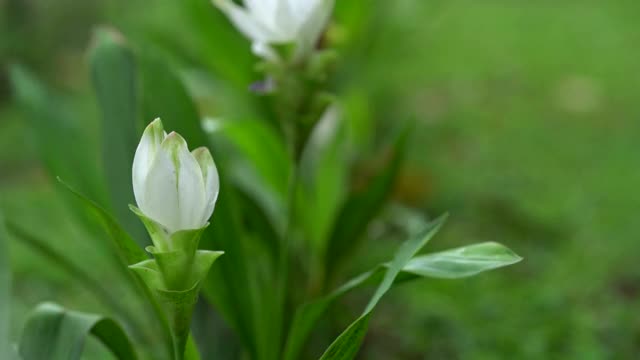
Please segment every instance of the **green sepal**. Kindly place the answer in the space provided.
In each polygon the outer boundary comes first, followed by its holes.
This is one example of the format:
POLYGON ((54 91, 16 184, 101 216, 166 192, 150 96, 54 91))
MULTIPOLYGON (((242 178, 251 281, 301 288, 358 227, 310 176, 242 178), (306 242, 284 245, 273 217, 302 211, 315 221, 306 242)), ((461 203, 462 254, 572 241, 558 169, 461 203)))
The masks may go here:
POLYGON ((191 254, 180 250, 168 252, 158 252, 152 247, 147 248, 154 256, 159 272, 162 276, 164 285, 163 289, 175 291, 185 290, 202 280, 207 274, 212 264, 224 252, 218 251, 198 250, 191 254))
POLYGON ((202 235, 204 231, 209 225, 207 222, 203 227, 199 229, 189 230, 184 230, 178 231, 174 233, 170 236, 170 245, 169 250, 178 251, 182 251, 188 254, 194 254, 198 248, 199 242, 202 235))
POLYGON ((130 269, 139 276, 142 281, 146 284, 149 289, 157 289, 164 288, 164 280, 162 275, 155 260, 149 259, 129 266, 130 269))
POLYGON ((188 289, 189 287, 193 285, 188 283, 189 274, 192 266, 194 255, 179 251, 157 252, 154 247, 148 247, 147 250, 153 255, 164 280, 164 289, 176 291, 188 289))
POLYGON ((195 283, 201 282, 207 275, 212 265, 218 257, 225 253, 222 251, 198 250, 196 253, 195 260, 193 266, 190 280, 195 283))
POLYGON ((166 251, 170 250, 170 235, 167 229, 157 222, 151 219, 144 214, 140 209, 135 206, 130 204, 129 207, 132 212, 139 217, 142 222, 147 230, 155 247, 160 251, 166 251))
POLYGON ((147 229, 152 239, 154 245, 146 247, 146 251, 155 256, 153 261, 144 261, 131 266, 152 289, 161 289, 169 291, 183 291, 190 288, 205 276, 213 262, 223 252, 198 251, 199 240, 209 223, 198 229, 181 230, 171 234, 162 225, 148 217, 137 207, 130 205, 130 209, 139 217, 147 229), (162 281, 158 282, 158 273, 162 281))
POLYGON ((129 266, 143 281, 151 290, 172 291, 186 291, 183 289, 190 289, 195 285, 201 282, 206 276, 215 260, 225 252, 222 251, 197 250, 192 259, 190 266, 190 272, 187 278, 178 289, 173 289, 167 284, 166 279, 168 272, 177 270, 170 261, 179 261, 175 259, 177 252, 165 253, 154 253, 155 259, 146 260, 129 266))

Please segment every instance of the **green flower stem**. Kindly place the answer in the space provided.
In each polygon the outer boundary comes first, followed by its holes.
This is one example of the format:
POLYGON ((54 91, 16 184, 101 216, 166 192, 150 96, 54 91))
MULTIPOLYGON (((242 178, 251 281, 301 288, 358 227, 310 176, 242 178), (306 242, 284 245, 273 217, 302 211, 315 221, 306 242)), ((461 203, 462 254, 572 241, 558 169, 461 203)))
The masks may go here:
POLYGON ((188 339, 190 335, 190 325, 194 307, 197 300, 199 290, 197 283, 192 289, 184 291, 168 291, 157 289, 156 293, 163 306, 168 318, 172 331, 172 335, 174 343, 175 357, 178 360, 183 360, 187 344, 188 339))
MULTIPOLYGON (((325 50, 316 53, 304 62, 290 60, 277 63, 264 63, 260 66, 264 72, 275 81, 276 85, 274 104, 274 109, 279 125, 288 145, 291 154, 296 161, 301 154, 309 134, 329 103, 330 96, 325 93, 325 84, 332 65, 337 57, 334 51, 325 50)), ((290 58, 288 51, 281 51, 284 58, 290 58)))
MULTIPOLYGON (((273 95, 273 108, 283 135, 286 141, 289 153, 293 163, 298 164, 306 142, 312 130, 323 114, 332 99, 324 93, 324 87, 331 63, 332 56, 324 56, 318 57, 313 57, 306 62, 298 62, 286 61, 278 64, 268 63, 263 63, 263 71, 276 83, 276 89, 273 95)), ((276 298, 273 311, 275 312, 274 318, 284 319, 289 303, 295 303, 295 296, 289 290, 291 258, 291 247, 296 226, 295 209, 296 196, 299 178, 299 166, 295 167, 289 180, 289 202, 285 233, 281 242, 276 267, 277 278, 275 294, 276 298)), ((271 339, 280 342, 283 335, 285 323, 281 322, 273 326, 271 339)), ((283 58, 290 58, 286 53, 286 49, 279 49, 284 51, 283 58)))

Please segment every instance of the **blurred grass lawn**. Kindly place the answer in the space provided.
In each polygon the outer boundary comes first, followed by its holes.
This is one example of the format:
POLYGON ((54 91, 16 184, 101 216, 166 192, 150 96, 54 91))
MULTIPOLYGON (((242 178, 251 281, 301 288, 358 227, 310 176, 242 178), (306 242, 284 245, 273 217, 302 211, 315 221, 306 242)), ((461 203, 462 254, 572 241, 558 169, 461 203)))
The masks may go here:
MULTIPOLYGON (((631 1, 483 1, 463 0, 431 2, 398 0, 382 23, 365 64, 355 75, 359 85, 368 90, 370 111, 379 121, 391 121, 416 113, 420 123, 397 195, 434 214, 449 211, 452 215, 443 232, 429 245, 431 250, 480 241, 501 241, 526 258, 520 265, 461 281, 425 281, 402 287, 383 302, 361 357, 368 359, 569 359, 634 358, 640 351, 640 269, 638 265, 640 224, 635 217, 640 198, 635 190, 640 182, 639 120, 640 68, 639 4, 631 1)), ((0 194, 3 208, 21 221, 85 256, 88 252, 71 239, 50 181, 39 170, 24 121, 7 102, 0 116, 0 194)), ((17 327, 27 308, 44 299, 65 297, 66 304, 81 303, 86 309, 93 300, 81 297, 50 264, 40 264, 35 256, 16 244, 12 258, 16 274, 17 327)), ((381 254, 395 243, 368 245, 381 254)))

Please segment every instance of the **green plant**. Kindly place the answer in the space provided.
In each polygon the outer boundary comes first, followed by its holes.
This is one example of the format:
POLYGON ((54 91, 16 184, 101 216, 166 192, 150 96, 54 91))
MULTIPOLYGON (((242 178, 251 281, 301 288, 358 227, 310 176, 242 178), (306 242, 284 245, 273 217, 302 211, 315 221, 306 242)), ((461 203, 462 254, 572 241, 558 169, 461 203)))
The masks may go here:
MULTIPOLYGON (((77 220, 96 232, 86 217, 91 213, 102 223, 122 269, 157 270, 143 265, 150 260, 140 246, 149 244, 147 236, 125 205, 133 203, 131 164, 137 140, 149 119, 161 116, 167 127, 183 135, 193 145, 211 147, 220 172, 220 194, 211 226, 199 233, 200 249, 225 251, 208 276, 194 283, 236 333, 244 356, 257 360, 293 359, 318 356, 322 359, 351 359, 357 354, 373 311, 381 298, 396 284, 425 277, 459 278, 518 262, 520 258, 502 245, 493 242, 425 255, 417 255, 443 224, 446 217, 430 220, 419 216, 403 222, 401 231, 407 239, 390 259, 349 280, 344 263, 364 250, 359 243, 388 201, 398 175, 412 125, 405 120, 386 137, 386 158, 372 175, 357 187, 352 185, 354 163, 368 155, 370 145, 363 141, 376 125, 354 115, 354 110, 329 91, 332 71, 339 58, 329 38, 322 47, 300 51, 285 44, 273 44, 258 67, 261 78, 252 84, 253 93, 243 90, 237 101, 250 109, 246 120, 223 114, 214 119, 204 117, 212 111, 192 96, 174 65, 153 50, 135 49, 117 32, 101 29, 96 35, 90 58, 92 78, 101 114, 101 150, 87 143, 86 148, 103 155, 98 167, 87 153, 73 151, 72 145, 59 141, 70 136, 84 140, 82 123, 76 122, 65 128, 68 114, 26 70, 14 66, 11 75, 18 97, 34 119, 34 129, 40 136, 41 154, 51 174, 61 176, 76 197, 77 220), (379 285, 364 311, 329 345, 323 355, 305 353, 305 343, 328 307, 347 293, 367 284, 379 285)), ((188 329, 191 308, 173 312, 161 304, 152 279, 124 276, 131 290, 150 314, 132 314, 116 300, 105 300, 137 334, 131 342, 144 349, 137 352, 153 358, 196 359, 200 357, 188 329), (164 349, 144 350, 145 340, 155 336, 163 339, 164 349), (142 326, 144 315, 153 318, 160 330, 150 333, 142 326)), ((43 333, 39 324, 60 323, 51 334, 73 333, 78 344, 91 332, 122 358, 134 357, 125 333, 112 321, 47 305, 39 308, 28 323, 19 347, 22 358, 31 359, 41 356, 30 352, 34 341, 65 349, 70 339, 43 333)), ((40 250, 65 263, 64 255, 46 247, 46 241, 35 239, 18 226, 10 226, 14 235, 39 246, 40 250)), ((194 304, 196 293, 178 284, 175 289, 189 296, 171 302, 178 307, 194 304)), ((217 67, 233 67, 235 60, 231 54, 225 59, 210 60, 217 67)), ((83 280, 101 296, 105 288, 87 279, 83 280)), ((78 351, 56 355, 65 358, 81 355, 78 351)), ((162 270, 164 282, 170 272, 162 270)), ((198 7, 197 0, 186 6, 198 7)))

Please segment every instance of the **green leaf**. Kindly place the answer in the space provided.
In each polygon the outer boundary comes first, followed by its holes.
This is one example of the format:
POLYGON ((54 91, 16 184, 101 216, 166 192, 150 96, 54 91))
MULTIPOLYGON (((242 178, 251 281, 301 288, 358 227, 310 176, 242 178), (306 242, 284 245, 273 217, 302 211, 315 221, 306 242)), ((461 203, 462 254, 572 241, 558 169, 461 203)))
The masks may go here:
POLYGON ((250 51, 250 44, 230 23, 221 11, 212 5, 209 0, 185 0, 180 3, 186 11, 189 19, 187 26, 193 29, 190 40, 197 44, 196 49, 200 58, 217 76, 231 83, 238 89, 246 93, 246 89, 251 82, 252 70, 254 59, 250 51))
POLYGON ((111 319, 97 315, 70 311, 51 303, 45 303, 38 306, 28 317, 19 345, 19 353, 24 360, 72 360, 81 358, 83 347, 88 335, 93 335, 99 340, 119 359, 136 359, 137 356, 126 334, 120 326, 111 319))
POLYGON ((138 115, 138 100, 136 72, 136 66, 133 51, 124 43, 124 39, 116 32, 109 30, 102 29, 96 32, 94 45, 90 52, 90 61, 93 84, 102 116, 102 143, 104 172, 107 178, 107 184, 116 219, 128 230, 141 245, 145 243, 144 231, 142 227, 127 209, 127 204, 133 203, 133 199, 131 166, 138 141, 138 134, 142 128, 138 115))
POLYGON ((321 358, 321 360, 326 359, 341 359, 346 360, 355 358, 357 354, 368 329, 368 325, 371 313, 367 312, 362 315, 354 322, 341 334, 337 338, 326 351, 321 358))
POLYGON ((363 313, 369 313, 377 304, 382 297, 391 287, 397 276, 416 253, 420 251, 434 235, 438 232, 440 228, 447 219, 448 215, 444 215, 426 225, 425 228, 412 238, 404 243, 398 250, 395 255, 386 272, 382 282, 379 286, 363 313))
MULTIPOLYGON (((291 326, 286 346, 285 355, 285 360, 292 360, 296 359, 314 325, 333 301, 351 291, 368 283, 380 281, 390 265, 388 264, 380 264, 373 269, 350 280, 329 294, 312 302, 303 305, 297 310, 291 326)), ((426 229, 432 229, 433 233, 425 235, 425 237, 418 237, 415 239, 428 241, 430 236, 433 236, 444 219, 443 218, 426 226, 426 229)), ((416 278, 412 273, 411 278, 416 278)))
MULTIPOLYGON (((216 205, 216 210, 211 220, 211 225, 203 235, 201 242, 201 248, 221 250, 225 253, 217 262, 202 285, 202 290, 207 300, 215 304, 225 320, 235 329, 252 358, 257 358, 255 327, 254 322, 256 312, 253 302, 255 298, 252 293, 250 277, 248 271, 250 266, 244 243, 245 238, 239 220, 234 200, 236 195, 224 177, 225 171, 220 171, 221 189, 227 189, 220 193, 216 205)), ((219 169, 224 168, 224 163, 218 165, 219 169)))
POLYGON ((492 242, 486 242, 416 257, 409 262, 403 269, 404 272, 424 277, 442 278, 451 279, 468 277, 473 276, 482 272, 514 264, 522 260, 522 258, 506 247, 498 243, 492 242))
MULTIPOLYGON (((401 273, 394 279, 394 284, 427 277, 452 279, 472 276, 487 271, 517 263, 523 259, 501 244, 493 242, 487 242, 430 254, 414 257, 403 267, 401 273)), ((303 305, 297 310, 291 326, 285 350, 285 360, 296 360, 302 348, 314 325, 333 301, 353 290, 364 285, 380 281, 385 271, 391 264, 381 264, 375 268, 354 278, 324 297, 303 305)))
POLYGON ((386 165, 362 190, 354 192, 348 199, 342 208, 335 224, 329 245, 326 261, 327 272, 336 271, 341 260, 349 258, 360 243, 367 226, 381 210, 393 188, 406 151, 406 145, 410 127, 407 127, 396 135, 391 147, 391 155, 386 165))
POLYGON ((231 181, 254 201, 264 213, 271 224, 278 234, 283 235, 286 222, 286 199, 288 195, 288 186, 291 174, 292 164, 283 141, 271 127, 263 121, 226 121, 221 123, 217 130, 213 133, 215 141, 224 140, 230 144, 230 153, 228 173, 231 181))
POLYGON ((375 30, 381 26, 380 19, 387 19, 384 3, 380 0, 375 0, 367 3, 356 1, 336 1, 334 15, 337 22, 342 25, 346 33, 342 35, 347 41, 341 44, 346 52, 354 53, 355 52, 362 56, 370 53, 370 45, 379 38, 371 35, 375 30))
POLYGON ((60 268, 71 276, 76 281, 97 297, 101 301, 111 309, 124 317, 132 320, 136 318, 127 307, 123 306, 119 299, 115 298, 109 290, 103 286, 101 282, 95 279, 84 270, 62 254, 51 247, 47 241, 34 236, 17 225, 13 223, 8 223, 7 226, 12 235, 27 245, 33 250, 60 268))
POLYGON ((61 184, 75 196, 79 199, 84 208, 89 212, 94 214, 103 225, 112 242, 121 258, 123 265, 130 265, 140 262, 149 258, 145 252, 139 247, 129 235, 118 223, 112 216, 97 204, 79 192, 59 178, 58 179, 59 183, 61 184))
POLYGON ((186 139, 192 149, 198 147, 208 145, 208 140, 202 128, 197 108, 181 80, 172 67, 157 53, 149 49, 145 49, 139 56, 140 64, 140 77, 142 85, 142 110, 144 122, 149 122, 156 118, 161 118, 166 129, 178 132, 186 139))
POLYGON ((228 140, 245 160, 252 164, 263 181, 274 191, 280 196, 283 197, 287 195, 289 178, 292 170, 292 165, 287 153, 286 147, 280 136, 265 121, 246 120, 248 121, 227 121, 223 123, 218 132, 228 140))
POLYGON ((8 235, 5 228, 4 219, 2 214, 0 211, 0 354, 8 354, 12 351, 9 338, 11 314, 11 272, 8 249, 8 235))
MULTIPOLYGON (((148 255, 134 243, 133 239, 128 234, 111 215, 95 203, 58 178, 61 184, 79 199, 88 212, 93 213, 102 224, 116 250, 121 264, 125 267, 148 259, 148 255)), ((100 286, 100 282, 93 279, 84 271, 73 264, 48 246, 46 242, 31 236, 15 226, 12 231, 33 248, 67 271, 114 309, 133 321, 137 317, 128 315, 128 310, 124 309, 111 295, 110 293, 100 286)), ((167 339, 171 339, 169 325, 157 301, 144 283, 137 277, 126 277, 132 281, 132 285, 149 305, 152 314, 162 326, 163 336, 167 339)), ((168 340, 165 344, 169 353, 174 353, 172 342, 168 340)))
POLYGON ((311 247, 320 254, 324 254, 327 241, 336 218, 339 209, 344 199, 347 179, 348 163, 347 150, 344 133, 344 129, 339 110, 334 107, 329 109, 315 127, 303 151, 300 161, 300 170, 299 185, 296 196, 297 216, 311 247))
POLYGON ((201 356, 194 339, 193 336, 189 336, 186 349, 185 352, 184 360, 200 360, 201 356))
POLYGON ((321 360, 349 360, 354 358, 360 347, 366 333, 370 314, 380 300, 391 287, 401 270, 411 259, 438 231, 448 216, 444 215, 429 224, 418 234, 411 239, 405 242, 397 251, 385 274, 383 279, 361 316, 344 331, 328 348, 321 358, 321 360))
POLYGON ((350 291, 376 279, 380 280, 385 269, 384 265, 380 265, 375 268, 354 278, 329 294, 317 300, 302 305, 296 312, 290 327, 284 353, 284 360, 294 360, 299 358, 299 354, 314 326, 319 319, 332 302, 350 291))
POLYGON ((26 119, 32 130, 37 148, 38 154, 50 176, 59 176, 71 181, 93 197, 102 203, 106 201, 104 184, 101 178, 100 168, 95 160, 98 149, 93 144, 93 140, 87 132, 86 120, 81 121, 77 118, 76 111, 72 111, 66 106, 62 98, 53 93, 31 73, 21 66, 15 65, 10 68, 10 78, 17 102, 26 114, 26 119))

